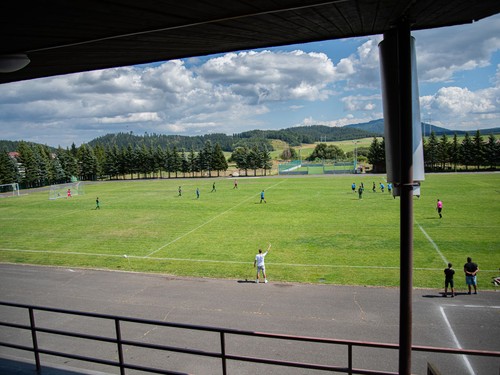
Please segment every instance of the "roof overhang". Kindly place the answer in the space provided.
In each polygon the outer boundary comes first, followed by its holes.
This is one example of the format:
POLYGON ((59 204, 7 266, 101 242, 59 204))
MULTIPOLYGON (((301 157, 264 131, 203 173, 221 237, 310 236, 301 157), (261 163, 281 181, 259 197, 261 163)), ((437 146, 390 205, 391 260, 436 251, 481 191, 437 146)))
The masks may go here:
POLYGON ((90 0, 20 1, 3 2, 1 6, 0 61, 6 62, 12 55, 27 56, 30 61, 26 67, 10 73, 0 73, 0 83, 10 82, 91 70, 148 63, 224 52, 369 35, 383 34, 404 18, 410 21, 412 31, 473 22, 498 13, 500 6, 499 0, 339 0, 329 1, 307 0, 219 0, 215 1, 197 0, 172 1, 142 0, 102 1, 90 0))

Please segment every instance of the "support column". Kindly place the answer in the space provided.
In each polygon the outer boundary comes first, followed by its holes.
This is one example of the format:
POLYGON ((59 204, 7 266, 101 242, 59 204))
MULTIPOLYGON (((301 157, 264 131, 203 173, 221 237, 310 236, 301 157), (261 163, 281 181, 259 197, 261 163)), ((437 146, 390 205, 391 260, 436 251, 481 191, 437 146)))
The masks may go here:
POLYGON ((400 212, 400 309, 399 342, 400 347, 399 356, 399 375, 411 375, 412 323, 412 300, 413 258, 413 158, 412 135, 412 79, 410 34, 410 27, 407 20, 403 20, 397 27, 399 90, 400 109, 399 113, 400 133, 400 175, 401 179, 400 212))

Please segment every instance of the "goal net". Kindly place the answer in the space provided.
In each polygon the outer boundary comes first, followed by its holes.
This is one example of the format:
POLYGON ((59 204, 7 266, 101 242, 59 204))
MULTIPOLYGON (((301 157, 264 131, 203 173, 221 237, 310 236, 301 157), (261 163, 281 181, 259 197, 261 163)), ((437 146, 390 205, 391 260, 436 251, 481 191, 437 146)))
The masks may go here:
POLYGON ((49 200, 53 200, 61 198, 68 198, 84 194, 83 183, 79 182, 73 182, 75 183, 70 183, 55 185, 50 185, 49 196, 49 200))
POLYGON ((9 184, 1 184, 0 187, 0 196, 4 197, 9 196, 18 196, 20 195, 19 190, 19 184, 17 183, 11 183, 9 184))

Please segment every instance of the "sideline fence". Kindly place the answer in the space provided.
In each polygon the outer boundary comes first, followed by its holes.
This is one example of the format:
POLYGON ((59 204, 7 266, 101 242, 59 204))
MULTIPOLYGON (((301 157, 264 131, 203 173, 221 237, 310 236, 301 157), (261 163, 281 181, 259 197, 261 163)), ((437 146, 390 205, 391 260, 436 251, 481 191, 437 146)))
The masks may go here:
MULTIPOLYGON (((29 324, 22 324, 4 321, 0 321, 0 326, 9 327, 13 329, 29 331, 31 335, 31 345, 0 341, 0 346, 32 352, 34 356, 37 371, 41 371, 42 367, 40 356, 42 354, 118 367, 121 375, 125 375, 127 369, 163 374, 180 374, 176 371, 149 367, 127 362, 124 355, 124 347, 136 347, 150 350, 172 352, 219 359, 221 372, 224 375, 228 374, 227 361, 260 363, 275 366, 282 366, 314 370, 334 371, 351 374, 394 375, 398 373, 392 372, 353 368, 353 347, 359 347, 398 350, 399 346, 395 344, 331 339, 268 333, 214 327, 198 325, 183 324, 86 312, 13 303, 0 301, 0 306, 22 309, 28 312, 29 324), (326 345, 339 345, 347 348, 347 366, 338 366, 290 361, 233 354, 229 354, 227 348, 228 344, 227 337, 232 335, 289 341, 296 341, 314 343, 326 345), (177 328, 185 330, 211 332, 217 334, 220 351, 193 349, 183 346, 173 346, 123 339, 123 323, 131 323, 148 326, 177 328), (75 317, 90 317, 114 322, 114 337, 46 328, 37 325, 36 318, 38 312, 69 315, 75 317), (42 348, 38 339, 38 333, 109 343, 115 346, 118 360, 100 358, 42 348)), ((500 359, 500 352, 494 351, 469 350, 423 346, 412 346, 413 351, 494 357, 500 359)))

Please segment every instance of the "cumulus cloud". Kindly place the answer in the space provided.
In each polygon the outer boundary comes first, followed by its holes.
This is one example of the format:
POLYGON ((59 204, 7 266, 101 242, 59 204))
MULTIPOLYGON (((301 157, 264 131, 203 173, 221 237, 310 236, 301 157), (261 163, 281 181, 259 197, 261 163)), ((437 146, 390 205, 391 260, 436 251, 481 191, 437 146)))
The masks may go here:
POLYGON ((39 132, 29 132, 32 137, 47 136, 47 123, 66 123, 66 128, 86 126, 100 133, 135 130, 136 131, 190 133, 217 131, 235 132, 235 123, 242 126, 259 123, 254 117, 270 112, 269 103, 284 102, 289 100, 302 101, 327 100, 332 94, 331 85, 334 79, 334 64, 325 53, 306 53, 299 50, 289 52, 268 50, 259 52, 253 51, 227 54, 205 60, 195 60, 201 64, 187 68, 185 61, 177 60, 165 62, 155 66, 116 68, 16 83, 0 86, 0 110, 3 115, 0 123, 21 126, 38 123, 39 132))
POLYGON ((344 110, 352 112, 353 111, 365 110, 372 111, 377 107, 376 102, 380 102, 381 97, 378 93, 377 95, 363 96, 365 95, 346 96, 341 99, 344 105, 344 110))
POLYGON ((341 58, 335 69, 335 81, 345 81, 345 85, 344 90, 349 91, 360 89, 370 89, 372 90, 380 88, 380 76, 378 43, 382 40, 380 36, 369 37, 366 41, 365 41, 357 48, 356 52, 345 58, 341 58))
POLYGON ((417 62, 420 81, 425 82, 445 82, 452 81, 455 74, 490 65, 492 55, 500 49, 500 17, 496 16, 485 19, 468 26, 465 33, 464 26, 458 26, 413 32, 416 40, 417 62))
MULTIPOLYGON (((421 97, 420 101, 422 117, 424 121, 431 116, 432 123, 438 124, 452 129, 461 130, 473 130, 477 129, 498 127, 498 121, 500 118, 500 87, 498 78, 494 87, 472 91, 467 88, 455 87, 442 87, 433 95, 429 95, 421 97)), ((499 76, 500 66, 497 69, 497 77, 499 76)))
POLYGON ((356 117, 351 114, 338 119, 332 120, 318 120, 313 117, 309 117, 305 118, 299 123, 292 125, 295 126, 301 126, 322 125, 332 127, 340 127, 342 126, 367 122, 380 118, 381 117, 356 117))
MULTIPOLYGON (((340 41, 324 43, 325 49, 306 52, 299 47, 228 53, 222 55, 170 61, 156 64, 103 70, 0 85, 0 138, 29 140, 54 145, 80 144, 101 135, 123 131, 193 135, 214 132, 234 133, 258 128, 277 129, 298 124, 321 124, 337 126, 368 121, 382 117, 382 105, 380 94, 379 44, 381 36, 355 38, 348 43, 340 41)), ((435 84, 421 99, 422 118, 431 113, 433 122, 455 129, 470 127, 498 127, 499 100, 500 64, 496 61, 496 76, 492 73, 487 87, 483 85, 468 86, 459 80, 463 72, 472 72, 480 68, 493 70, 491 65, 500 47, 500 15, 471 25, 466 25, 467 29, 449 28, 415 32, 420 84, 435 84)))
POLYGON ((266 50, 261 52, 249 51, 251 52, 229 53, 223 56, 211 59, 197 69, 197 73, 206 80, 230 89, 234 93, 243 97, 251 103, 304 99, 305 100, 325 100, 331 93, 327 86, 333 80, 334 70, 334 65, 325 53, 308 53, 298 50, 290 52, 274 52, 266 50))

